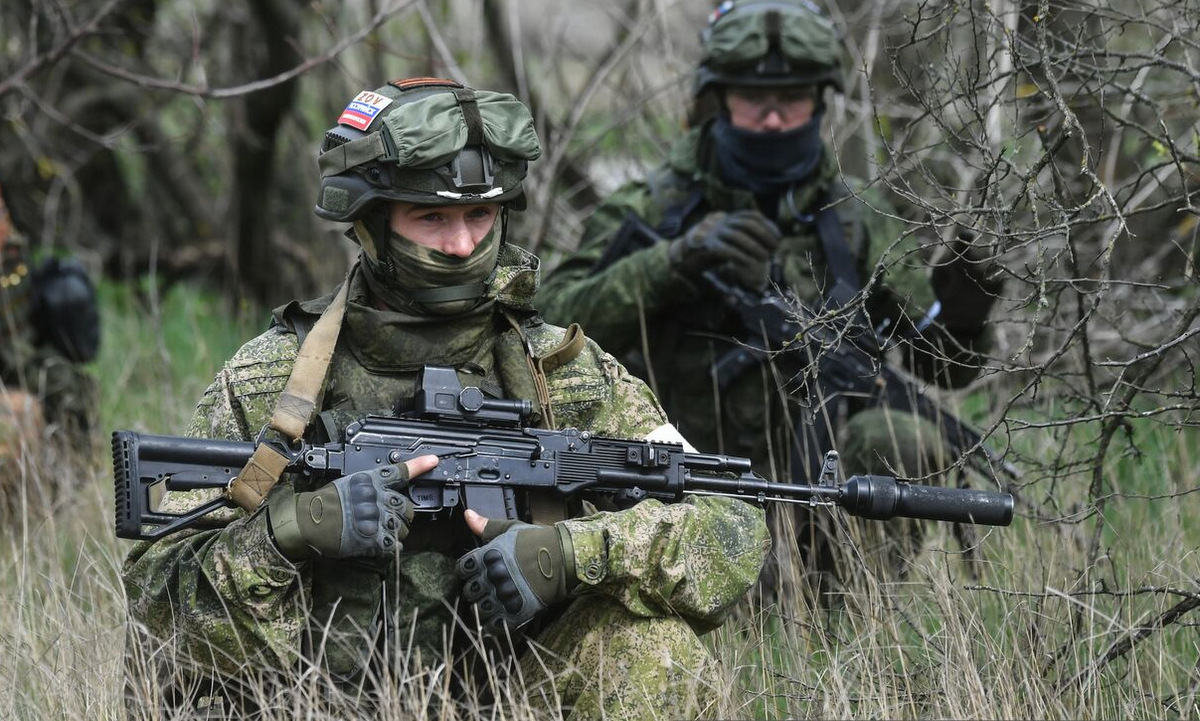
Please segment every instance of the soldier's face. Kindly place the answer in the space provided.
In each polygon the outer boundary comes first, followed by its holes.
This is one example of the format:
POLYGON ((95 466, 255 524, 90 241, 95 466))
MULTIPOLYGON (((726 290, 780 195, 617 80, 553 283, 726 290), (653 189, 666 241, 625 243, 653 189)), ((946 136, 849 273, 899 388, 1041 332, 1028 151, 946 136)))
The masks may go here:
POLYGON ((500 205, 494 204, 429 206, 398 201, 392 203, 390 225, 393 231, 419 245, 433 249, 448 255, 467 257, 491 230, 499 213, 500 205))
POLYGON ((730 86, 725 93, 726 104, 731 124, 736 128, 757 132, 784 132, 798 128, 812 119, 816 103, 815 90, 810 86, 783 88, 765 88, 730 86))

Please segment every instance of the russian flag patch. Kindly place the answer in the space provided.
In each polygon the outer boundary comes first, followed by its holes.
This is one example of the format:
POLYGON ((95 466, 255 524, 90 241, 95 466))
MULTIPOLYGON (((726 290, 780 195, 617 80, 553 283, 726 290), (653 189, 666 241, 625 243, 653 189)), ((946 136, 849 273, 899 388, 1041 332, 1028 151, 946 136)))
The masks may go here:
POLYGON ((365 131, 382 110, 392 102, 391 98, 369 91, 362 91, 348 104, 338 119, 338 123, 360 130, 365 131))

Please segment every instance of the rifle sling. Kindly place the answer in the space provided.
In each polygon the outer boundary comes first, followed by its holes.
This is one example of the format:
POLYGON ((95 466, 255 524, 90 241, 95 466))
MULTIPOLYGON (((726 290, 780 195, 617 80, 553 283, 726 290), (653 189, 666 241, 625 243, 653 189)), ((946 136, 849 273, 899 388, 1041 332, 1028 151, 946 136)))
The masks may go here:
POLYGON ((814 225, 823 250, 832 284, 828 288, 826 294, 826 307, 830 309, 842 308, 849 304, 862 287, 856 263, 848 245, 845 241, 842 224, 836 210, 831 203, 827 194, 814 218, 814 225))
MULTIPOLYGON (((331 304, 327 307, 302 343, 286 386, 278 399, 267 427, 279 433, 291 444, 299 441, 316 412, 343 321, 350 281, 348 276, 331 304)), ((260 436, 251 459, 229 486, 227 494, 238 506, 248 511, 255 510, 280 478, 291 459, 260 436)))
POLYGON ((542 417, 542 423, 545 428, 551 429, 555 428, 554 414, 549 393, 547 375, 575 359, 583 350, 586 338, 580 326, 574 322, 567 328, 562 341, 558 346, 544 354, 537 354, 527 336, 522 321, 513 314, 504 310, 503 315, 520 340, 532 379, 542 417))

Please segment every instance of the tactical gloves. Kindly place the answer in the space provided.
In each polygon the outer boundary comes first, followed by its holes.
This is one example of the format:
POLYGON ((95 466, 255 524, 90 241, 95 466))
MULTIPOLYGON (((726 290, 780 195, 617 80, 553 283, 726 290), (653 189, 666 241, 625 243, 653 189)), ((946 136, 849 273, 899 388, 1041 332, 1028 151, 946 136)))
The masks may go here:
POLYGON ((707 215, 684 235, 672 241, 668 253, 672 269, 688 282, 698 282, 701 273, 711 270, 748 290, 762 291, 768 283, 771 259, 781 240, 781 234, 773 222, 757 211, 746 210, 732 213, 716 212, 707 215))
POLYGON ((486 544, 464 555, 458 562, 458 574, 463 583, 463 598, 475 604, 484 629, 499 631, 506 625, 515 631, 547 608, 564 599, 578 583, 575 568, 573 547, 569 533, 563 525, 543 526, 508 520, 489 520, 482 536, 486 544))
POLYGON ((330 558, 379 558, 391 556, 402 548, 401 542, 408 534, 414 511, 412 501, 400 491, 408 484, 408 468, 402 464, 383 466, 373 470, 342 477, 312 492, 297 493, 281 485, 268 498, 268 519, 274 539, 281 552, 290 560, 299 561, 315 556, 330 558))
POLYGON ((964 231, 952 242, 949 255, 933 269, 931 280, 935 292, 942 306, 938 321, 951 332, 973 336, 981 330, 995 301, 1002 289, 1002 280, 986 249, 973 244, 973 236, 964 231))

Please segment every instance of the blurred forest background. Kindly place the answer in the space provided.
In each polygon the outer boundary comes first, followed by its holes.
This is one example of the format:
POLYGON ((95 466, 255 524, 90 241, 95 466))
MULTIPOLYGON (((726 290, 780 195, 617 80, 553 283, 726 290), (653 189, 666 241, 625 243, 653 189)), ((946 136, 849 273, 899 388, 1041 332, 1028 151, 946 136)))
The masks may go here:
MULTIPOLYGON (((341 278, 355 250, 337 226, 314 218, 316 144, 349 98, 395 77, 433 75, 515 93, 533 108, 545 149, 528 182, 530 209, 518 217, 514 237, 551 267, 576 245, 580 221, 608 190, 661 160, 686 121, 699 30, 712 6, 707 0, 630 0, 604 4, 539 0, 238 1, 228 2, 13 0, 0 9, 4 38, 0 93, 0 182, 14 222, 38 251, 80 254, 99 276, 120 282, 150 277, 160 291, 183 279, 218 290, 234 307, 262 309, 324 292, 341 278)), ((1195 1, 1133 0, 1103 3, 895 1, 837 2, 826 8, 844 35, 849 84, 831 106, 828 139, 845 171, 890 190, 901 213, 936 261, 942 239, 968 228, 1005 268, 1007 288, 995 318, 999 346, 985 382, 1005 389, 991 408, 1007 437, 1031 429, 1065 438, 1086 422, 1096 457, 1055 460, 1052 472, 1088 473, 1136 418, 1194 427, 1197 403, 1195 373, 1198 155, 1200 151, 1200 12, 1195 1), (1065 403, 1048 419, 1024 423, 1012 411, 1050 397, 1065 403)), ((1092 475, 1093 493, 1104 496, 1103 478, 1092 475)))
MULTIPOLYGON (((615 182, 659 160, 683 124, 708 0, 630 0, 608 3, 503 0, 174 2, 161 0, 13 0, 0 9, 4 33, 0 79, 0 180, 15 222, 37 247, 81 253, 106 277, 124 280, 148 273, 209 283, 236 298, 272 305, 326 288, 342 276, 339 230, 313 218, 318 140, 353 94, 400 76, 443 75, 480 87, 513 92, 534 108, 546 153, 533 169, 531 206, 516 236, 553 266, 557 252, 573 248, 578 221, 615 182)), ((827 8, 845 35, 851 85, 831 110, 832 141, 847 172, 889 185, 910 202, 900 205, 919 233, 968 226, 995 245, 1022 281, 1040 273, 1035 299, 1017 285, 1011 295, 1029 309, 1060 303, 1073 280, 1112 284, 1135 279, 1169 292, 1194 262, 1197 69, 1195 4, 1138 0, 1089 7, 1084 3, 837 2, 827 8)))
MULTIPOLYGON (((1150 691, 1149 709, 1194 710, 1200 679, 1193 610, 1200 602, 1196 493, 1200 486, 1200 398, 1197 391, 1200 229, 1200 0, 1117 0, 1101 3, 1000 0, 831 1, 822 4, 844 34, 848 87, 829 107, 828 139, 845 171, 887 190, 932 259, 959 229, 969 229, 1003 268, 1007 287, 994 315, 998 343, 984 376, 959 407, 1023 473, 1011 483, 1027 532, 1009 554, 1041 562, 989 589, 994 599, 1027 598, 1029 615, 1010 615, 1026 624, 1007 648, 1057 694, 1133 658, 1138 645, 1165 636, 1170 680, 1150 691), (1048 560, 1065 547, 1072 551, 1060 565, 1048 560)), ((615 185, 659 162, 686 122, 698 34, 712 5, 708 0, 303 0, 6 0, 0 9, 0 185, 15 224, 40 254, 67 253, 83 258, 97 277, 145 295, 183 284, 220 293, 228 311, 263 318, 268 307, 323 293, 340 280, 355 250, 337 227, 314 217, 317 143, 351 97, 397 76, 435 75, 517 95, 534 110, 544 151, 528 179, 529 209, 517 217, 514 238, 552 266, 575 246, 583 217, 615 185)), ((1013 714, 1058 715, 1013 693, 1013 714)), ((1132 663, 1108 678, 1110 686, 1127 682, 1132 663)), ((1072 707, 1123 714, 1127 707, 1072 707)))

